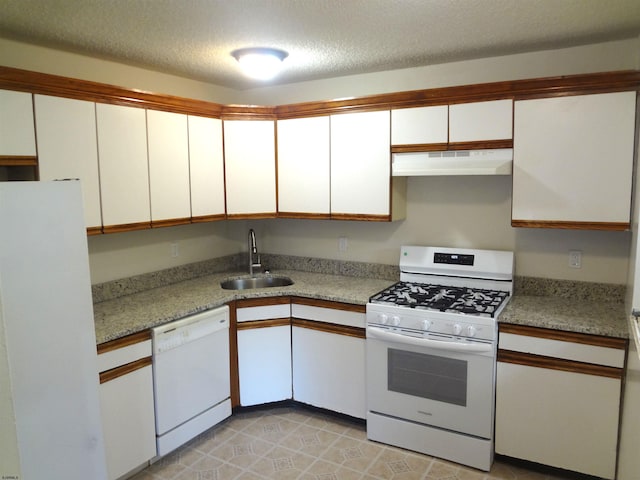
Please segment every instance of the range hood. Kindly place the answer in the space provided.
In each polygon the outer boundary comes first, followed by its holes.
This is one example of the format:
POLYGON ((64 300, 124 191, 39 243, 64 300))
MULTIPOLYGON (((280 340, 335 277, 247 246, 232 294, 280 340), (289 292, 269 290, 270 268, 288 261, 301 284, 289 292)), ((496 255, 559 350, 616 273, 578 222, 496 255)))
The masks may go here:
POLYGON ((513 149, 509 148, 502 149, 472 150, 456 150, 425 152, 411 152, 393 153, 392 158, 392 176, 421 176, 466 175, 510 175, 512 171, 513 149))

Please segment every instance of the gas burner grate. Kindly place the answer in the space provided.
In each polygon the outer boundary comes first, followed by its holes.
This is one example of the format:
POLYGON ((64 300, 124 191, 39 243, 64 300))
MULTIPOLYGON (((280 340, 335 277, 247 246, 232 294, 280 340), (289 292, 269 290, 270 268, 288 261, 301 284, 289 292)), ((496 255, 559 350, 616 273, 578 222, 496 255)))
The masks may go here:
POLYGON ((447 286, 406 282, 401 281, 376 294, 369 299, 371 303, 383 304, 420 309, 489 317, 493 317, 500 306, 508 298, 509 293, 505 291, 489 290, 461 287, 451 287, 447 286))

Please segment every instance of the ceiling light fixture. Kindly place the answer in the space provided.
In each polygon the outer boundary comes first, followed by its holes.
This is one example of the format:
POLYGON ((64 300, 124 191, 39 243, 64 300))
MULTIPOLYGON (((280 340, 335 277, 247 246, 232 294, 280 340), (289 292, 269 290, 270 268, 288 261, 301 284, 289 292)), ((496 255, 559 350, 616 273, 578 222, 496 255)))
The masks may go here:
POLYGON ((279 72, 283 61, 289 54, 285 51, 272 48, 256 47, 254 48, 244 48, 236 50, 230 53, 239 63, 244 73, 251 78, 262 80, 268 80, 274 78, 279 72))

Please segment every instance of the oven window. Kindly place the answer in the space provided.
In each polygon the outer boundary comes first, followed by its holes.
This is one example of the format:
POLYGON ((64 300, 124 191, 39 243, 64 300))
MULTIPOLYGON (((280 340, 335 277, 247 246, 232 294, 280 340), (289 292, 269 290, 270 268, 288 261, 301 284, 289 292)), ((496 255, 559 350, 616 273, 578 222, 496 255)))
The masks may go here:
POLYGON ((467 395, 467 361, 426 354, 388 348, 388 390, 433 400, 466 407, 467 395))

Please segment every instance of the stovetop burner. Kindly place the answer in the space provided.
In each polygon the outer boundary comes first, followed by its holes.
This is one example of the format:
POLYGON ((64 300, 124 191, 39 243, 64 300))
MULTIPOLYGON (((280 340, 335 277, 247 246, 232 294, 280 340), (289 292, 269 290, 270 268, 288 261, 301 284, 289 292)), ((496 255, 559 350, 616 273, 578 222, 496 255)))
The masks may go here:
POLYGON ((508 298, 509 293, 505 291, 479 289, 475 288, 455 287, 407 282, 400 281, 371 297, 369 302, 374 303, 392 305, 418 309, 492 317, 500 306, 508 298))

